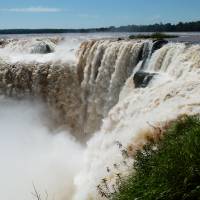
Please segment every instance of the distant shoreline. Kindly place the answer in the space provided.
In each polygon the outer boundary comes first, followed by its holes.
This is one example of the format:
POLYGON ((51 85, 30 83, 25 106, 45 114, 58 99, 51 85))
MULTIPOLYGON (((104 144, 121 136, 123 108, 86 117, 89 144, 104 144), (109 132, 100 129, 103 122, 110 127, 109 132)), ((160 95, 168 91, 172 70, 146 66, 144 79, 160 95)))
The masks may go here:
MULTIPOLYGON (((104 31, 92 31, 89 29, 83 30, 85 31, 73 30, 71 31, 67 29, 68 30, 60 29, 51 29, 50 31, 46 31, 43 29, 15 29, 17 30, 12 29, 8 29, 6 30, 0 30, 0 35, 14 35, 33 34, 58 34, 75 33, 108 33, 108 32, 113 33, 147 33, 156 33, 157 31, 123 31, 108 31, 110 30, 104 31)), ((165 33, 175 33, 179 32, 180 33, 196 33, 200 32, 200 30, 198 31, 162 31, 165 33)))
POLYGON ((182 23, 184 22, 179 22, 178 24, 174 24, 168 23, 164 24, 160 23, 161 24, 145 25, 132 25, 116 27, 112 26, 108 27, 97 28, 79 29, 53 29, 49 28, 41 29, 0 29, 0 33, 1 35, 12 34, 48 34, 75 33, 84 33, 113 32, 128 32, 132 33, 137 32, 200 32, 200 21, 195 21, 197 22, 188 22, 182 23))
POLYGON ((99 31, 101 30, 85 29, 3 29, 5 30, 0 30, 0 34, 30 34, 54 34, 58 33, 56 34, 67 33, 89 33, 104 32, 108 32, 107 30, 103 30, 99 31))

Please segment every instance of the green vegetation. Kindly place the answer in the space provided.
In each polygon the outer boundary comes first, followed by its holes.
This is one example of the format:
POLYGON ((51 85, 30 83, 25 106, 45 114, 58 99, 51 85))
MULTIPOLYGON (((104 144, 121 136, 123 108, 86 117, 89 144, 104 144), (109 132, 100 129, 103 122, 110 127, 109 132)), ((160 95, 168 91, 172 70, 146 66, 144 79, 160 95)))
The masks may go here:
POLYGON ((129 39, 155 39, 157 40, 169 38, 175 38, 179 36, 174 35, 170 35, 163 33, 154 33, 149 35, 147 34, 143 34, 133 35, 129 36, 129 39))
POLYGON ((119 188, 119 192, 110 198, 113 200, 196 200, 200 199, 200 117, 184 117, 175 122, 172 122, 169 127, 165 132, 162 140, 158 142, 152 142, 146 145, 142 151, 138 151, 133 169, 137 171, 133 173, 123 182, 119 188))
POLYGON ((166 23, 167 24, 159 23, 148 25, 132 25, 116 27, 111 27, 112 32, 113 31, 128 32, 191 32, 200 31, 200 21, 196 21, 192 22, 180 22, 176 24, 166 23))

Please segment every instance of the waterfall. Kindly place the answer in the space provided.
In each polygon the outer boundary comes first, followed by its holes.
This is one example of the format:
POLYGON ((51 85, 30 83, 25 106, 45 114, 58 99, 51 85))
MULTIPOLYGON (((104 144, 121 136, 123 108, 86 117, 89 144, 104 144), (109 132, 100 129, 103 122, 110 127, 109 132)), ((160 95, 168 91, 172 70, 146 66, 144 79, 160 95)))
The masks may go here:
POLYGON ((66 64, 52 63, 39 64, 37 63, 26 64, 22 63, 17 63, 15 64, 0 64, 0 94, 19 99, 26 98, 30 96, 35 98, 39 98, 47 104, 55 125, 56 126, 66 126, 66 123, 69 129, 73 130, 75 135, 77 135, 81 132, 80 115, 78 108, 80 107, 81 101, 79 96, 80 92, 80 88, 76 74, 75 68, 66 64))
POLYGON ((81 85, 84 115, 84 131, 87 135, 93 133, 101 127, 103 117, 106 117, 110 109, 117 103, 119 98, 119 94, 127 78, 131 75, 133 70, 136 66, 140 59, 140 55, 143 50, 145 46, 145 42, 123 41, 112 41, 108 40, 104 41, 100 40, 101 41, 93 41, 86 43, 81 46, 79 61, 78 66, 78 73, 80 78, 81 85))
MULTIPOLYGON (((146 42, 122 41, 108 40, 93 41, 84 42, 79 49, 78 56, 79 57, 77 66, 74 64, 65 64, 57 62, 39 63, 41 62, 17 62, 5 64, 6 63, 0 64, 0 81, 1 93, 10 96, 21 98, 28 95, 41 98, 43 100, 49 105, 49 109, 54 117, 54 121, 60 126, 67 125, 74 134, 80 138, 87 137, 96 131, 99 130, 102 123, 102 119, 107 116, 109 111, 118 101, 120 92, 125 82, 145 53, 146 46, 146 42)), ((27 42, 21 42, 17 41, 17 47, 21 48, 21 45, 32 46, 27 42)), ((11 46, 10 43, 7 48, 11 46)), ((14 46, 12 41, 12 47, 14 46)))
POLYGON ((127 175, 131 168, 131 166, 134 161, 134 156, 137 150, 142 148, 147 141, 153 138, 159 137, 160 131, 168 123, 183 115, 192 115, 200 113, 200 95, 199 91, 200 85, 200 45, 189 46, 184 44, 174 44, 170 43, 153 53, 147 65, 145 71, 149 73, 155 73, 157 74, 150 82, 146 88, 135 88, 133 80, 134 73, 128 78, 121 91, 118 103, 110 110, 107 117, 103 120, 103 124, 100 131, 95 134, 89 141, 85 154, 85 160, 84 167, 80 173, 76 178, 77 191, 75 197, 76 200, 83 199, 103 199, 102 194, 108 195, 114 191, 117 186, 119 179, 119 174, 122 177, 127 175))
MULTIPOLYGON (((16 59, 12 54, 12 59, 8 58, 8 49, 13 45, 5 43, 5 46, 0 49, 0 60, 0 94, 17 99, 32 98, 40 99, 45 102, 56 127, 65 126, 77 139, 88 140, 84 154, 84 162, 80 171, 74 179, 76 190, 73 200, 105 199, 100 192, 107 194, 114 192, 120 177, 126 176, 130 172, 136 151, 142 148, 148 140, 159 138, 160 131, 166 124, 182 115, 192 115, 200 113, 200 95, 199 91, 200 85, 200 45, 188 45, 181 43, 170 43, 163 45, 147 40, 130 40, 101 39, 86 41, 82 43, 77 53, 77 61, 70 62, 55 59, 61 54, 56 45, 55 51, 45 55, 35 54, 30 56, 29 44, 24 44, 28 49, 28 54, 16 59), (7 52, 6 56, 2 52, 7 52)), ((17 50, 12 47, 12 52, 17 50)))

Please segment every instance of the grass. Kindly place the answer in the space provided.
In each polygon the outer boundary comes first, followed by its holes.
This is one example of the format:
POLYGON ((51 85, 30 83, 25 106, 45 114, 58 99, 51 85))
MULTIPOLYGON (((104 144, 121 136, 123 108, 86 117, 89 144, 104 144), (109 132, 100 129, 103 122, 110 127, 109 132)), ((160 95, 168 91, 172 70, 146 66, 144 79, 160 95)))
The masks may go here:
POLYGON ((171 38, 175 38, 179 36, 174 35, 170 35, 163 33, 154 33, 149 35, 143 34, 133 35, 129 36, 129 39, 155 39, 157 40, 171 38))
POLYGON ((196 200, 200 199, 200 121, 199 117, 185 117, 174 122, 172 122, 168 129, 165 131, 163 139, 157 143, 153 142, 147 144, 144 149, 137 152, 136 159, 133 168, 135 170, 119 187, 119 192, 110 198, 113 200, 196 200))

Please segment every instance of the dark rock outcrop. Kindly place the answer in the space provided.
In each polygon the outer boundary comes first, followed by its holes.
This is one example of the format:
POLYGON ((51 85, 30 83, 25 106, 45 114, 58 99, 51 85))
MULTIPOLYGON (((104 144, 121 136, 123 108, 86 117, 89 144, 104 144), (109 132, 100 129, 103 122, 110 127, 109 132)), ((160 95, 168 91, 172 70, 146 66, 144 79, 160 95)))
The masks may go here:
POLYGON ((54 47, 49 44, 44 42, 41 42, 37 44, 32 46, 31 51, 31 53, 36 54, 45 54, 54 52, 54 47))
POLYGON ((152 53, 161 48, 168 43, 168 41, 163 39, 159 39, 161 40, 157 40, 153 41, 152 53))
POLYGON ((147 87, 147 86, 151 80, 152 80, 155 75, 158 75, 155 73, 148 73, 143 71, 140 71, 136 72, 133 78, 134 84, 135 84, 135 88, 143 88, 147 87))
POLYGON ((0 39, 0 48, 1 48, 5 47, 6 43, 6 40, 2 39, 0 39))

